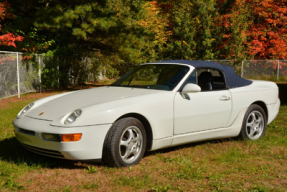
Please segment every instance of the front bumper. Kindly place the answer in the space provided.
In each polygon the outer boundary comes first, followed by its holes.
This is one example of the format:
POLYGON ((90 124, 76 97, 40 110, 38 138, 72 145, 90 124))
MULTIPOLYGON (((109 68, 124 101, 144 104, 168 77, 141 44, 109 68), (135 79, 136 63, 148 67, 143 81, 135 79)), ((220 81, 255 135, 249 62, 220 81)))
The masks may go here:
POLYGON ((108 131, 112 124, 108 124, 88 126, 68 128, 61 127, 51 126, 51 121, 47 121, 31 118, 25 116, 19 119, 15 119, 13 122, 15 129, 16 137, 19 142, 27 149, 31 151, 39 154, 48 156, 53 157, 66 159, 73 160, 88 160, 101 159, 104 140, 108 131), (49 141, 43 140, 42 135, 43 133, 58 134, 65 134, 82 133, 82 137, 79 141, 69 142, 63 142, 49 141))

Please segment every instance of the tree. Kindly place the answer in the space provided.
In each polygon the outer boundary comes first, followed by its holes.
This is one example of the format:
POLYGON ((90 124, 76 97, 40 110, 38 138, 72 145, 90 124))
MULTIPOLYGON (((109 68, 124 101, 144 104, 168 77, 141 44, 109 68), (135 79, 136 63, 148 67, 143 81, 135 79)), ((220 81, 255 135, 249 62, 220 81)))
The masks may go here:
POLYGON ((146 2, 141 9, 140 14, 142 14, 141 18, 138 22, 139 26, 144 29, 141 38, 141 43, 139 49, 141 52, 142 61, 145 62, 159 60, 163 59, 163 53, 165 50, 167 42, 170 37, 172 31, 168 30, 169 24, 167 17, 163 12, 162 7, 164 5, 160 5, 155 1, 151 2, 146 2))
POLYGON ((218 13, 217 7, 218 7, 217 3, 213 0, 184 0, 182 1, 169 1, 164 3, 162 7, 164 11, 168 17, 168 28, 171 32, 170 37, 167 42, 167 47, 165 57, 167 59, 181 59, 204 60, 212 60, 218 58, 219 52, 217 46, 221 38, 220 36, 220 25, 215 25, 216 16, 218 13))
POLYGON ((43 31, 48 31, 53 34, 58 33, 66 34, 64 38, 59 36, 58 40, 70 37, 70 42, 65 43, 69 45, 75 44, 74 49, 79 50, 83 53, 100 52, 105 55, 116 54, 127 61, 139 62, 140 57, 139 56, 138 51, 142 29, 138 24, 138 22, 140 15, 138 14, 143 5, 143 1, 119 1, 115 0, 101 1, 84 0, 86 1, 44 1, 47 6, 39 6, 36 12, 36 19, 34 23, 35 27, 43 31))
POLYGON ((248 29, 247 34, 250 39, 247 43, 249 46, 250 55, 254 55, 255 59, 286 59, 287 55, 287 0, 249 0, 245 3, 250 7, 250 11, 252 14, 252 19, 253 23, 249 25, 248 29))
MULTIPOLYGON (((21 41, 23 40, 23 36, 17 36, 17 37, 12 33, 8 32, 5 34, 0 35, 0 46, 11 46, 16 47, 15 41, 21 41)), ((14 15, 9 12, 10 6, 10 4, 6 1, 2 1, 4 2, 0 2, 0 17, 1 21, 2 21, 7 18, 14 18, 14 15)), ((0 31, 2 30, 2 26, 0 23, 0 31)))
POLYGON ((193 8, 189 1, 184 1, 180 2, 172 1, 162 5, 162 9, 163 9, 167 16, 169 25, 167 30, 171 31, 167 44, 166 52, 164 56, 165 59, 190 59, 195 58, 195 53, 196 43, 194 39, 196 33, 195 20, 193 17, 193 8))
POLYGON ((248 41, 247 36, 247 32, 248 28, 252 22, 250 19, 251 15, 250 10, 245 0, 237 0, 232 3, 227 2, 221 3, 221 9, 224 8, 222 14, 218 15, 220 25, 222 26, 223 38, 220 46, 220 50, 221 54, 220 58, 239 61, 242 61, 252 57, 252 55, 248 54, 248 47, 247 43, 248 41))

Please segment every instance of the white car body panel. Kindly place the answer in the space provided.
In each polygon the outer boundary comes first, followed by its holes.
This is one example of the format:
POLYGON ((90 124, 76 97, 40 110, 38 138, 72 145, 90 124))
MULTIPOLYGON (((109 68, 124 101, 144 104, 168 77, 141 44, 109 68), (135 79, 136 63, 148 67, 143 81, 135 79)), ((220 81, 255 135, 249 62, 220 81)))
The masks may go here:
POLYGON ((233 126, 231 126, 227 128, 221 128, 208 130, 179 135, 174 136, 173 143, 172 141, 172 146, 174 146, 179 145, 184 143, 188 143, 191 141, 195 142, 196 141, 201 141, 211 139, 218 139, 222 138, 233 137, 238 136, 242 125, 242 121, 246 112, 247 108, 243 109, 242 109, 238 116, 232 125, 233 126))
POLYGON ((231 110, 231 96, 229 90, 223 90, 219 91, 190 93, 187 92, 188 98, 184 98, 181 93, 177 92, 174 99, 174 135, 184 134, 194 132, 204 131, 212 129, 226 127, 228 121, 230 116, 231 110), (225 96, 228 99, 220 99, 225 96))
MULTIPOLYGON (((50 124, 54 126, 59 126, 72 127, 86 125, 111 124, 115 122, 118 118, 124 115, 132 113, 136 113, 141 115, 145 117, 150 123, 152 127, 157 127, 157 129, 153 129, 153 138, 156 139, 172 136, 173 134, 173 102, 174 93, 167 91, 156 91, 152 90, 142 89, 141 91, 146 93, 136 97, 132 97, 115 100, 108 102, 90 106, 84 107, 82 109, 83 111, 81 117, 71 125, 65 126, 62 122, 63 116, 57 119, 50 124)), ((123 92, 133 92, 134 90, 130 88, 121 88, 123 92)), ((110 87, 109 89, 113 89, 117 92, 119 88, 110 87)))
MULTIPOLYGON (((230 119, 228 123, 229 127, 242 108, 246 108, 256 101, 261 101, 265 103, 265 105, 272 105, 278 102, 278 88, 276 84, 272 82, 265 81, 261 81, 253 80, 253 82, 251 85, 244 87, 232 89, 230 89, 230 91, 232 95, 232 111, 230 119)), ((270 122, 268 118, 268 120, 268 125, 270 122)), ((269 110, 268 112, 267 116, 269 114, 269 110)), ((279 107, 278 110, 279 112, 279 107)))
MULTIPOLYGON (((118 91, 123 89, 122 88, 116 87, 99 87, 101 88, 86 89, 86 90, 70 92, 72 93, 65 95, 65 97, 60 97, 56 99, 50 100, 43 104, 41 107, 28 112, 26 115, 35 118, 47 120, 53 120, 56 118, 64 116, 68 113, 73 111, 78 108, 84 108, 103 103, 106 103, 114 100, 118 100, 141 95, 153 93, 158 91, 153 90, 137 89, 133 89, 129 88, 128 90, 124 91, 118 91), (39 116, 39 114, 44 111, 44 115, 39 116)), ((72 124, 76 127, 77 125, 72 124)))
POLYGON ((61 94, 36 101, 34 105, 30 111, 22 117, 13 121, 16 132, 16 137, 21 143, 40 148, 50 150, 60 151, 66 159, 78 160, 101 159, 104 140, 107 133, 114 122, 121 117, 127 114, 138 114, 146 118, 151 127, 152 133, 152 141, 150 150, 154 150, 167 147, 191 142, 217 138, 236 137, 240 132, 243 120, 247 108, 254 102, 263 102, 267 107, 268 124, 275 118, 279 110, 280 104, 278 97, 278 88, 275 83, 264 81, 255 81, 248 86, 219 91, 188 93, 190 100, 183 98, 181 94, 178 90, 191 73, 194 67, 188 65, 190 70, 173 91, 156 90, 136 88, 118 87, 103 87, 61 94), (41 138, 42 133, 66 134, 71 133, 82 133, 83 135, 80 141, 67 143, 46 141, 41 138), (82 109, 82 115, 73 123, 69 125, 64 124, 65 118, 76 109, 82 109), (30 130, 35 132, 35 136, 31 136, 21 132, 20 129, 30 130), (223 96, 230 97, 230 100, 219 100, 223 96))
POLYGON ((268 115, 268 120, 267 124, 271 123, 276 117, 278 114, 280 106, 280 102, 279 98, 275 104, 273 104, 267 105, 268 115))

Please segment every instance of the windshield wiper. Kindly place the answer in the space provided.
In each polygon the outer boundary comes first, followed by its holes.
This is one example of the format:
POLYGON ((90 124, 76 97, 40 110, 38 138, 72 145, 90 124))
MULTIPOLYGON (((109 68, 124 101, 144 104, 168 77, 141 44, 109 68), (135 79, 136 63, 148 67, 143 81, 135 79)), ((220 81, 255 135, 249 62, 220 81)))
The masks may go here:
POLYGON ((107 85, 110 86, 123 87, 130 87, 126 85, 114 84, 110 84, 112 85, 107 85))
POLYGON ((147 85, 133 85, 130 87, 134 87, 145 88, 149 88, 149 86, 147 85))

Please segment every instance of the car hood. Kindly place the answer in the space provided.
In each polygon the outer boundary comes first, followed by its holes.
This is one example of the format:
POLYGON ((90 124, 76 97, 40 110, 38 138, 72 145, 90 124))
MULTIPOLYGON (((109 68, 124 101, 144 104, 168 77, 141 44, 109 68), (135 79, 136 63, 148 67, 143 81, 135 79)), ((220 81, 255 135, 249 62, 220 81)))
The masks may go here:
POLYGON ((85 90, 77 91, 62 96, 51 100, 33 109, 26 114, 26 116, 38 119, 46 120, 50 120, 52 121, 69 113, 77 109, 110 101, 116 100, 143 95, 159 92, 158 90, 144 89, 135 88, 117 87, 112 87, 108 86, 106 87, 94 88, 85 90))

